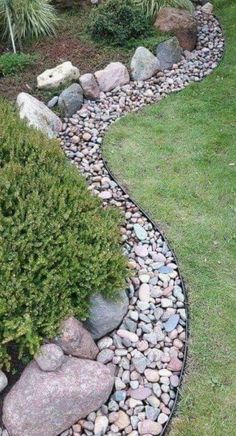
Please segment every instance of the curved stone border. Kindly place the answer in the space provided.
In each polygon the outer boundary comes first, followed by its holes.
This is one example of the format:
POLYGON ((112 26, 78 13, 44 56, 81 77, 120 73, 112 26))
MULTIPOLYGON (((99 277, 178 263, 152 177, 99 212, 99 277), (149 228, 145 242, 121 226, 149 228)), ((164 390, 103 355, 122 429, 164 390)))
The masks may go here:
POLYGON ((175 408, 178 395, 178 387, 182 380, 187 351, 188 324, 186 314, 186 297, 184 285, 179 273, 176 260, 166 241, 156 225, 140 207, 128 196, 109 171, 102 157, 100 146, 106 130, 116 119, 129 112, 138 110, 147 104, 156 102, 171 92, 180 90, 193 81, 199 81, 210 73, 217 65, 222 56, 224 48, 223 36, 218 22, 213 16, 203 13, 199 8, 195 14, 198 21, 198 45, 196 49, 171 70, 167 70, 144 82, 134 82, 106 93, 102 93, 100 102, 89 102, 76 114, 64 123, 64 130, 61 135, 62 146, 68 156, 85 176, 89 183, 89 188, 102 199, 104 207, 116 205, 124 212, 125 223, 121 230, 124 244, 124 253, 129 256, 129 266, 137 273, 129 282, 130 305, 128 313, 119 328, 97 343, 102 352, 97 358, 104 363, 113 362, 117 367, 118 374, 116 378, 115 389, 107 404, 62 434, 87 435, 104 434, 108 436, 119 435, 164 434, 175 408), (103 416, 104 420, 100 419, 98 424, 97 416, 103 416))

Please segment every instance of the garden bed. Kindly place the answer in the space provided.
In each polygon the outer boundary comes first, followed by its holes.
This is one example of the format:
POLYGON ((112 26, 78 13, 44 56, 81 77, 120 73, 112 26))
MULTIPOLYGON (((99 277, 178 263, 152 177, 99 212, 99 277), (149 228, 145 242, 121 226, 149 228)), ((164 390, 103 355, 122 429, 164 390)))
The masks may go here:
MULTIPOLYGON (((4 77, 0 77, 0 96, 5 97, 14 102, 19 92, 25 91, 31 93, 35 96, 43 100, 49 99, 53 92, 43 92, 38 90, 36 86, 36 78, 38 74, 63 62, 70 60, 74 65, 79 67, 81 74, 92 72, 105 67, 111 61, 119 61, 127 65, 133 52, 135 47, 142 45, 142 41, 147 46, 152 47, 157 44, 159 40, 166 39, 160 36, 143 41, 138 40, 132 43, 130 47, 115 47, 108 44, 96 43, 90 39, 86 31, 87 24, 89 15, 92 7, 84 6, 79 10, 69 12, 61 11, 59 13, 60 23, 55 37, 46 37, 37 42, 29 42, 24 44, 24 53, 36 55, 37 59, 33 65, 28 67, 25 71, 4 77)), ((0 55, 7 51, 4 46, 0 44, 0 55)))

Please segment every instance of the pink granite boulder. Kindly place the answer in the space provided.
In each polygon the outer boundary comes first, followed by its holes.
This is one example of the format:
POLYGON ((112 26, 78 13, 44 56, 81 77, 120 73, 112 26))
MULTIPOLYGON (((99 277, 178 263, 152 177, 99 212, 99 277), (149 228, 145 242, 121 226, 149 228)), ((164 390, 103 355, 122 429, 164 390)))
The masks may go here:
POLYGON ((112 390, 114 378, 109 369, 104 365, 98 362, 68 356, 60 368, 53 372, 47 372, 41 371, 37 363, 33 361, 25 368, 19 380, 5 397, 3 408, 3 422, 8 432, 12 436, 56 436, 67 429, 80 419, 85 417, 90 413, 100 408, 108 398, 112 390))

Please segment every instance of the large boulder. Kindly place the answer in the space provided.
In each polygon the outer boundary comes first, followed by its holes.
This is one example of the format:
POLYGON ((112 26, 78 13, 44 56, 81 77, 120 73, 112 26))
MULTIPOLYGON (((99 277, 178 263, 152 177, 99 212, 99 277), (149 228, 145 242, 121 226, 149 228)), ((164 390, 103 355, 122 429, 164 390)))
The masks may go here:
POLYGON ((57 88, 68 82, 77 80, 80 75, 79 69, 77 67, 73 66, 71 62, 67 61, 55 67, 56 68, 49 69, 45 71, 37 77, 37 87, 40 89, 50 89, 57 88))
POLYGON ((99 351, 90 333, 83 327, 82 323, 73 317, 70 317, 61 324, 59 337, 56 338, 56 342, 63 350, 66 354, 71 355, 77 357, 89 359, 95 359, 99 351))
POLYGON ((181 47, 185 50, 192 51, 196 47, 197 37, 197 24, 196 20, 188 11, 175 8, 168 7, 164 8, 161 8, 159 12, 156 20, 155 25, 161 32, 169 32, 174 34, 178 39, 181 47))
POLYGON ((183 50, 180 46, 178 39, 175 37, 173 37, 161 43, 157 46, 156 53, 158 59, 160 63, 160 68, 161 70, 168 69, 172 68, 173 64, 174 64, 178 63, 181 59, 182 54, 183 50))
POLYGON ((54 372, 47 372, 41 371, 36 362, 32 362, 26 367, 19 380, 10 391, 5 398, 3 406, 3 422, 7 430, 11 436, 56 436, 67 429, 80 419, 85 417, 90 413, 98 409, 108 398, 113 387, 114 379, 108 367, 96 361, 79 359, 74 357, 67 357, 65 361, 59 369, 54 372))
POLYGON ((119 300, 115 301, 105 299, 100 295, 93 296, 91 302, 91 306, 90 315, 89 319, 85 322, 85 326, 91 333, 94 339, 98 339, 115 329, 122 321, 128 310, 129 300, 125 291, 122 291, 119 296, 119 300))
POLYGON ((150 78, 155 75, 160 68, 159 62, 157 58, 147 49, 144 47, 138 47, 135 52, 132 58, 131 63, 131 74, 133 79, 139 81, 146 80, 150 78))
POLYGON ((93 74, 89 73, 80 76, 80 84, 83 90, 85 98, 92 100, 98 100, 100 96, 100 90, 97 82, 93 74))
POLYGON ((74 114, 80 109, 83 104, 84 99, 83 98, 83 91, 81 87, 78 83, 74 83, 67 88, 59 95, 58 104, 59 107, 63 112, 66 117, 70 117, 74 114))
POLYGON ((119 86, 122 86, 128 84, 130 80, 129 74, 127 69, 122 63, 118 62, 113 62, 108 65, 105 69, 95 72, 95 77, 101 90, 101 91, 106 92, 110 91, 115 88, 119 86))
POLYGON ((16 103, 19 109, 19 114, 21 119, 25 119, 28 125, 40 130, 44 133, 50 138, 56 137, 62 128, 62 123, 59 117, 50 110, 45 104, 29 94, 23 92, 18 95, 16 103))

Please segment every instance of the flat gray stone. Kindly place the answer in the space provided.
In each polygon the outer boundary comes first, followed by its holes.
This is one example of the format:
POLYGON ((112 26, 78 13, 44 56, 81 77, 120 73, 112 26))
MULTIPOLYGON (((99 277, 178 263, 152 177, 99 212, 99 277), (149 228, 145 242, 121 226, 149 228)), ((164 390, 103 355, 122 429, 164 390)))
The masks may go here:
POLYGON ((63 112, 66 117, 70 117, 74 114, 80 109, 83 104, 83 91, 81 87, 78 83, 74 83, 63 91, 60 95, 58 101, 58 105, 59 107, 63 112))
POLYGON ((159 61, 161 70, 168 69, 172 68, 173 64, 180 62, 183 50, 180 46, 178 39, 175 37, 173 37, 159 44, 156 49, 156 55, 159 61))
POLYGON ((23 92, 18 95, 16 102, 19 112, 20 118, 25 120, 30 127, 33 127, 39 130, 50 138, 56 137, 62 128, 62 123, 59 117, 50 110, 45 104, 29 94, 23 92))
POLYGON ((178 314, 173 314, 175 315, 171 315, 168 320, 164 323, 164 329, 165 327, 166 332, 170 332, 174 330, 178 324, 180 317, 178 314))
POLYGON ((121 291, 118 301, 109 300, 100 295, 93 296, 91 300, 91 304, 90 315, 88 319, 84 324, 86 328, 90 331, 94 339, 99 339, 103 336, 112 331, 121 323, 128 310, 129 300, 126 291, 121 291))

